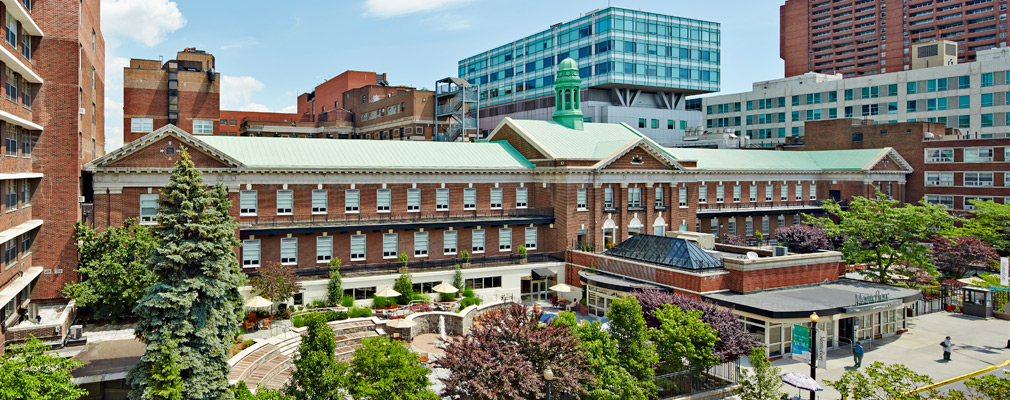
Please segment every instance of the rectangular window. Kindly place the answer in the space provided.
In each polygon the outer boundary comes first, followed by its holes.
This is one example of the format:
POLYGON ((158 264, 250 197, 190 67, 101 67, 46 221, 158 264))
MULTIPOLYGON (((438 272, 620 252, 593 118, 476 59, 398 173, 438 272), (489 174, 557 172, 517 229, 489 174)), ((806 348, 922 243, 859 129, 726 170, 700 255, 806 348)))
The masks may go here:
POLYGON ((748 197, 750 202, 757 202, 757 187, 754 185, 748 185, 748 197))
POLYGON ((387 233, 382 236, 383 241, 382 243, 383 259, 393 259, 397 258, 398 254, 398 234, 394 233, 387 233))
POLYGON ((443 254, 448 255, 453 255, 457 253, 457 231, 454 230, 450 231, 443 231, 443 254))
POLYGON ((953 196, 943 196, 927 195, 926 197, 925 195, 927 203, 942 205, 946 206, 947 209, 953 209, 953 196))
POLYGON ((377 189, 376 196, 376 208, 377 212, 389 212, 391 209, 391 189, 377 189))
POLYGON ((953 162, 953 149, 926 149, 926 162, 932 163, 953 162))
POLYGON ((993 173, 989 172, 964 172, 964 186, 968 186, 985 187, 993 186, 993 173))
POLYGON ((784 227, 785 225, 786 220, 784 215, 779 215, 777 220, 778 226, 779 227, 784 227))
POLYGON ((655 207, 660 208, 665 207, 664 188, 661 186, 657 186, 655 189, 655 207))
POLYGON ((991 93, 985 93, 980 96, 980 106, 983 107, 989 107, 993 106, 993 94, 991 93))
POLYGON ((318 189, 312 191, 312 214, 326 214, 328 210, 328 191, 324 189, 318 189))
POLYGON ((153 132, 153 118, 138 118, 134 117, 136 118, 131 118, 131 132, 153 132))
POLYGON ((797 182, 794 186, 795 194, 794 198, 797 202, 802 200, 802 184, 798 183, 797 182))
POLYGON ((614 208, 614 202, 613 189, 609 187, 604 189, 604 208, 609 209, 614 208))
POLYGON ((967 148, 963 150, 964 162, 993 162, 993 148, 967 148))
POLYGON ((511 251, 511 244, 512 238, 511 234, 512 234, 511 228, 500 228, 498 237, 499 245, 499 252, 506 252, 511 251))
POLYGON ((473 254, 484 253, 485 249, 485 229, 474 229, 472 232, 472 238, 471 240, 472 244, 471 249, 473 254))
POLYGON ((243 267, 255 268, 260 266, 260 240, 244 240, 243 242, 242 251, 243 267))
POLYGON ((736 183, 733 187, 733 201, 736 202, 740 202, 741 200, 742 193, 742 189, 741 185, 737 184, 736 183))
POLYGON ((686 186, 682 186, 678 188, 678 201, 679 207, 687 207, 687 204, 688 190, 686 186))
POLYGON ((723 203, 724 201, 724 185, 720 184, 716 186, 716 203, 723 203))
POLYGON ((727 221, 727 231, 728 235, 732 236, 736 236, 737 235, 736 226, 736 219, 732 217, 727 221))
POLYGON ((767 202, 771 202, 772 200, 774 189, 772 184, 766 184, 765 187, 765 201, 767 202))
POLYGON ((414 257, 426 257, 428 254, 428 232, 414 232, 414 257))
POLYGON ((953 173, 933 172, 926 172, 926 186, 953 186, 953 173))
POLYGON ((366 235, 352 235, 350 238, 350 261, 361 261, 365 260, 366 256, 366 235))
MULTIPOLYGON (((33 145, 33 137, 32 132, 24 129, 22 137, 22 156, 26 158, 30 158, 32 153, 33 145)), ((97 156, 94 151, 94 138, 93 140, 93 144, 92 159, 96 158, 97 156)))
POLYGON ((788 184, 783 182, 780 187, 780 201, 784 201, 782 202, 788 201, 788 184))
POLYGON ((958 89, 966 89, 970 88, 970 76, 959 76, 958 79, 958 89))
POLYGON ((449 208, 449 189, 441 188, 436 189, 436 211, 447 211, 449 208))
POLYGON ((278 215, 292 215, 293 209, 293 190, 278 190, 276 193, 276 210, 278 215))
POLYGON ((333 248, 333 236, 316 236, 316 245, 317 263, 325 263, 329 262, 332 258, 333 248))
POLYGON ((193 119, 193 134, 202 134, 209 135, 213 134, 213 120, 193 119))
POLYGON ((31 182, 28 180, 22 180, 20 185, 21 193, 20 197, 21 199, 22 207, 26 207, 30 205, 31 199, 31 182))
POLYGON ((416 188, 412 188, 407 190, 407 212, 419 212, 421 207, 421 190, 416 188))
POLYGON ((155 223, 155 218, 158 208, 158 202, 159 194, 140 194, 140 222, 143 224, 151 224, 155 223))
POLYGON ((463 195, 463 206, 464 210, 476 210, 476 188, 465 188, 463 195))
POLYGON ((524 243, 527 250, 535 250, 537 247, 537 227, 525 227, 525 238, 524 243))
POLYGON ((816 183, 811 183, 809 186, 809 199, 812 200, 817 200, 817 187, 816 183))
POLYGON ((641 208, 641 188, 628 188, 628 208, 641 208))
POLYGON ((346 189, 345 192, 345 213, 358 213, 360 204, 360 194, 358 189, 346 189))
POLYGON ((526 196, 526 188, 515 188, 515 208, 526 208, 526 205, 529 200, 526 196))
POLYGON ((699 203, 707 203, 707 185, 700 185, 698 191, 698 199, 699 203))
POLYGON ((293 265, 297 264, 298 246, 298 238, 281 238, 280 247, 280 251, 281 263, 284 265, 293 265))
POLYGON ((958 128, 970 128, 971 120, 971 116, 969 115, 961 115, 959 116, 958 117, 958 128))
POLYGON ((503 193, 501 188, 490 188, 490 209, 501 209, 503 201, 503 193))
POLYGON ((993 86, 993 73, 985 73, 981 74, 981 87, 986 87, 993 86))
POLYGON ((958 108, 961 109, 965 109, 970 108, 970 96, 966 95, 962 96, 958 96, 958 108))
POLYGON ((907 82, 906 87, 906 94, 916 94, 917 92, 917 82, 912 81, 914 82, 907 82))
POLYGON ((257 191, 253 190, 242 190, 240 193, 240 216, 255 216, 257 213, 257 207, 258 203, 257 196, 257 191))
POLYGON ((577 188, 577 202, 576 206, 578 211, 588 211, 587 202, 587 188, 577 188))

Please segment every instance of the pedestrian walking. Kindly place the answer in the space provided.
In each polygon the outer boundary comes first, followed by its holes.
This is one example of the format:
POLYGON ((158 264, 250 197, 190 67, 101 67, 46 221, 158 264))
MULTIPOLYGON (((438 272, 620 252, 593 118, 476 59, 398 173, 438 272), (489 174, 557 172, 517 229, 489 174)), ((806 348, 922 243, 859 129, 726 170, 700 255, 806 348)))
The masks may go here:
POLYGON ((861 367, 861 363, 864 354, 864 350, 860 343, 857 341, 852 349, 855 366, 855 368, 861 367))
POLYGON ((943 349, 943 361, 950 361, 951 359, 952 346, 951 339, 948 335, 944 341, 940 343, 943 349))

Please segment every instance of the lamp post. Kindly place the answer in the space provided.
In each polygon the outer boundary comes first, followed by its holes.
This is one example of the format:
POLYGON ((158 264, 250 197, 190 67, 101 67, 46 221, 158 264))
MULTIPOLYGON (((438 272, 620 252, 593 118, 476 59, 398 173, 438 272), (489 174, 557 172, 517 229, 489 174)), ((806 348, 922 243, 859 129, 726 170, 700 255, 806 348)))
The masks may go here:
POLYGON ((549 365, 543 372, 543 376, 546 381, 546 400, 550 400, 551 396, 551 383, 555 378, 554 374, 549 365))
MULTIPOLYGON (((809 318, 812 324, 811 330, 810 341, 810 377, 814 380, 816 380, 816 373, 817 351, 816 344, 817 346, 817 324, 819 320, 819 316, 814 311, 809 318)), ((812 390, 810 392, 810 400, 816 400, 816 391, 812 390)))

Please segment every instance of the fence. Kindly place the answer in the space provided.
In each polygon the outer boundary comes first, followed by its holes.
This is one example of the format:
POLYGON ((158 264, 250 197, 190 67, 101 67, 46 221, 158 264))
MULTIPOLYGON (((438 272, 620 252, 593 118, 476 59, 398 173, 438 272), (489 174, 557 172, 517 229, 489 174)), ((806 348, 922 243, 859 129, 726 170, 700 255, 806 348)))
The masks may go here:
POLYGON ((740 373, 740 359, 711 367, 701 372, 690 370, 680 371, 668 374, 660 375, 655 378, 656 383, 659 388, 659 398, 666 398, 710 391, 731 386, 739 381, 740 373))
POLYGON ((963 303, 963 297, 958 285, 945 283, 939 286, 927 287, 922 289, 922 297, 907 309, 912 313, 908 316, 915 316, 944 311, 950 306, 961 307, 963 303))

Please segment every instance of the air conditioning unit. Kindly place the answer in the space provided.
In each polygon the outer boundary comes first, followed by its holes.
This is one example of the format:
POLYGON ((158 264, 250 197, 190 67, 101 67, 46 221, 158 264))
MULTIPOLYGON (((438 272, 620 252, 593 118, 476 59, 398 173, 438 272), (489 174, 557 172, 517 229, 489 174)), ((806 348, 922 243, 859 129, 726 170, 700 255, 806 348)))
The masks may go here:
POLYGON ((86 201, 84 196, 78 196, 78 202, 81 203, 85 203, 85 201, 86 201))
POLYGON ((70 327, 69 338, 73 340, 77 340, 81 339, 82 335, 83 328, 82 325, 73 325, 70 327))
POLYGON ((775 246, 774 249, 774 256, 778 257, 787 255, 788 250, 787 247, 781 246, 775 246))
POLYGON ((82 115, 86 114, 86 109, 82 107, 80 108, 79 109, 79 114, 82 115))

